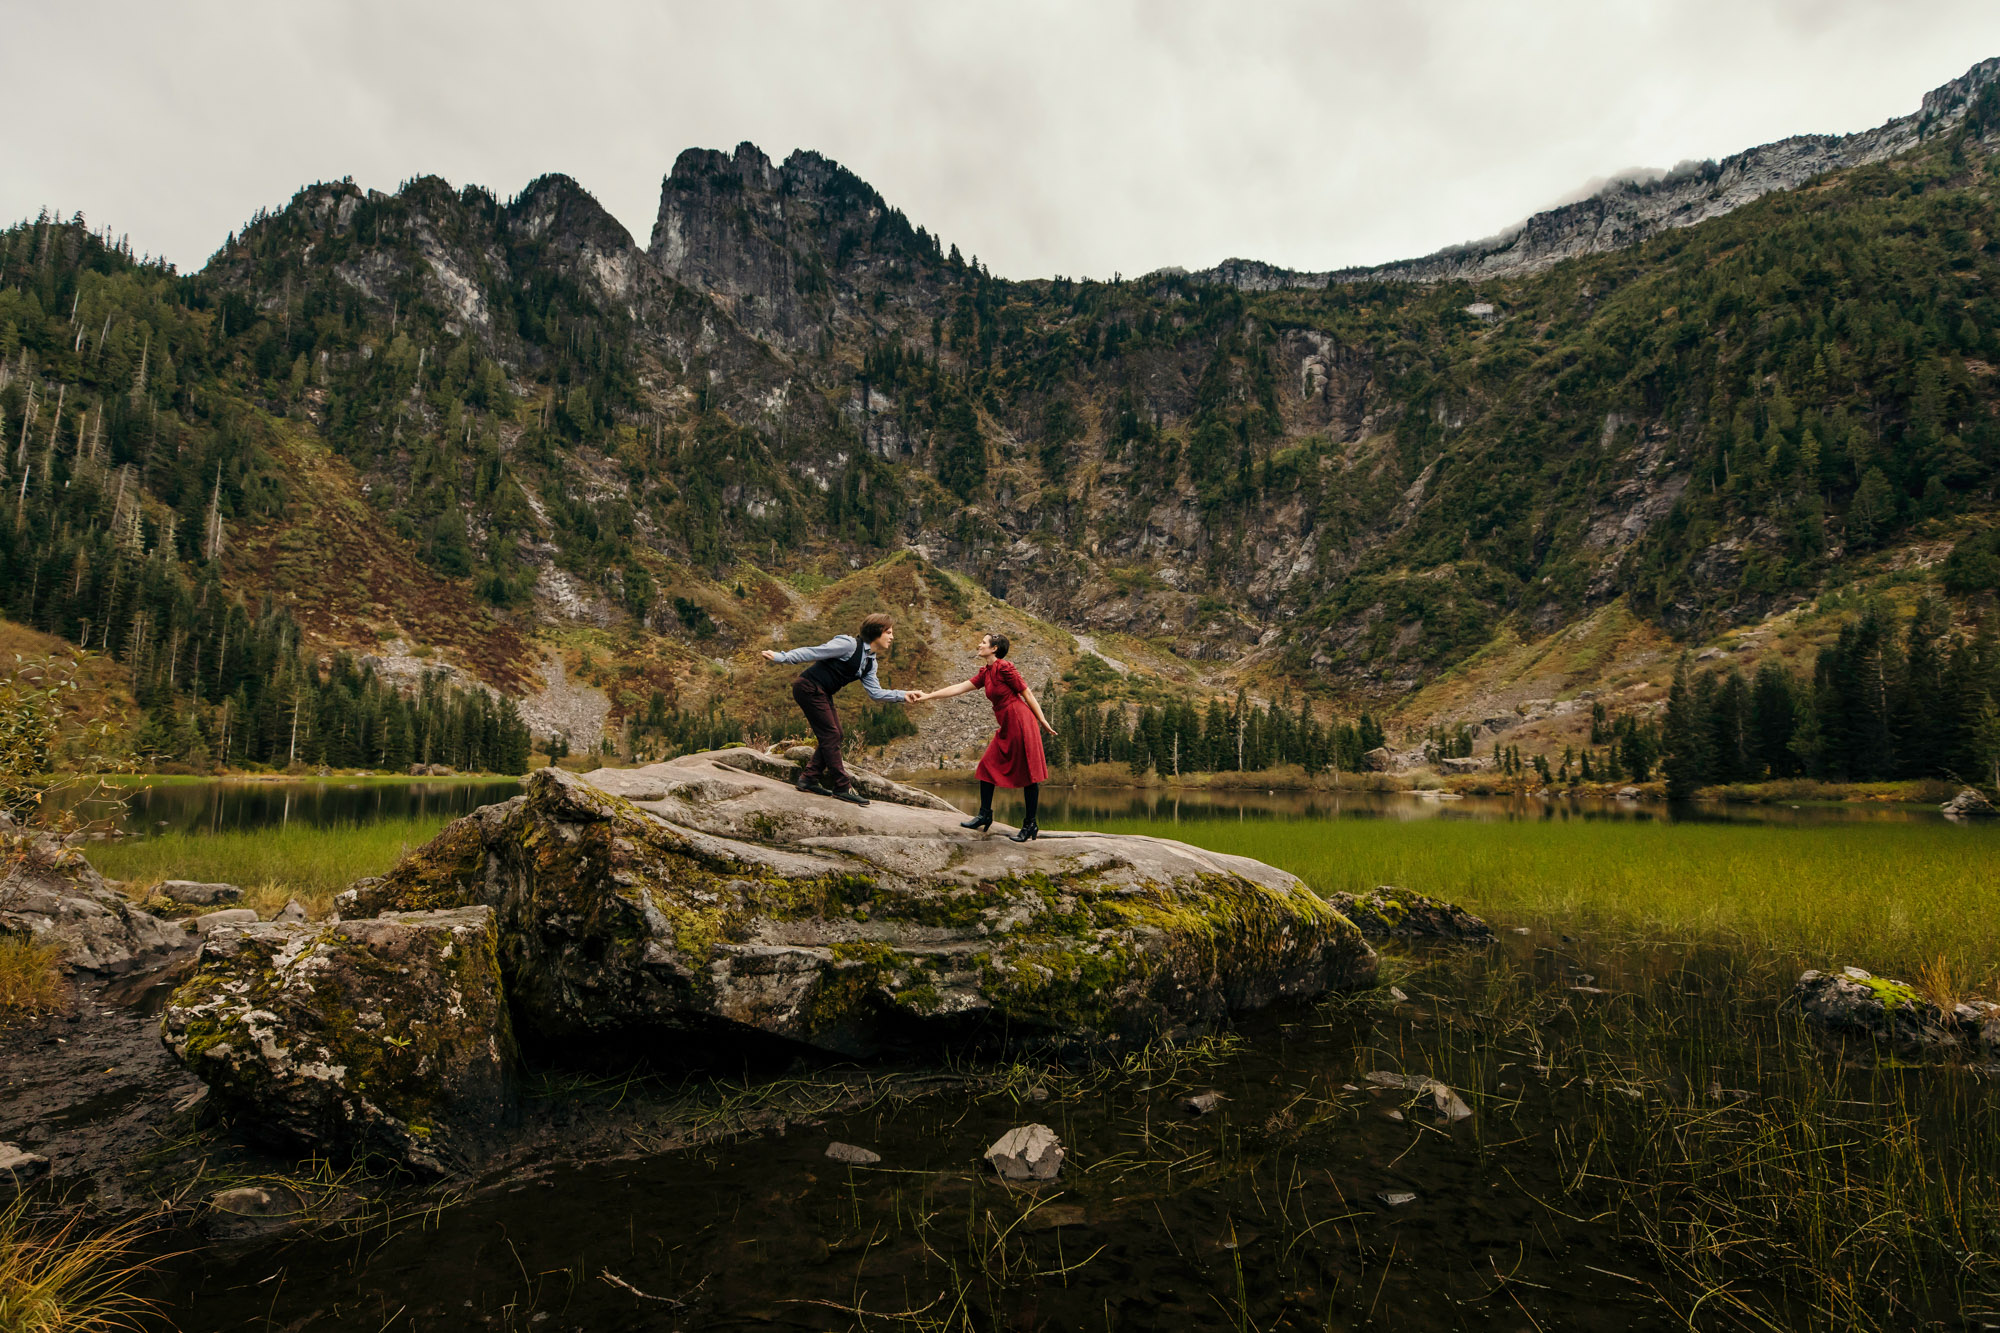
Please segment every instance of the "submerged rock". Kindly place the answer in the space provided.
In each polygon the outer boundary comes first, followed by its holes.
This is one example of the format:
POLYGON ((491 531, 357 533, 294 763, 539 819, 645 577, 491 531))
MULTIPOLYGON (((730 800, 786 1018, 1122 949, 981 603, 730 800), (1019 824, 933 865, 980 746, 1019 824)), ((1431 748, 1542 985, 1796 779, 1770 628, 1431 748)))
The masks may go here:
POLYGON ((161 1020, 164 1040, 177 1058, 208 1084, 217 1102, 251 1132, 295 1146, 382 1157, 428 1173, 441 1173, 474 1160, 513 1104, 514 1046, 498 968, 493 912, 482 905, 319 925, 274 922, 218 927, 203 945, 193 976, 172 997, 161 1020))
POLYGON ((1059 1175, 1065 1154, 1058 1138, 1052 1129, 1045 1125, 1035 1123, 1009 1130, 985 1152, 984 1158, 1004 1180, 1053 1180, 1059 1175))
POLYGON ((1495 936, 1490 924, 1456 905, 1392 885, 1383 885, 1364 895, 1337 893, 1328 900, 1368 938, 1407 937, 1434 938, 1481 944, 1493 943, 1495 936))
POLYGON ((1438 1080, 1422 1076, 1409 1076, 1386 1071, 1371 1071, 1365 1076, 1368 1082, 1378 1087, 1411 1092, 1430 1102, 1431 1108, 1440 1118, 1453 1123, 1469 1118, 1474 1114, 1469 1106, 1447 1085, 1438 1080))
POLYGON ((1906 983, 1874 976, 1861 968, 1849 966, 1834 974, 1807 969, 1794 985, 1794 999, 1806 1017, 1829 1031, 1849 1036, 1867 1037, 1903 1052, 1937 1053, 1959 1045, 1965 1039, 1955 1016, 1949 1016, 1906 983))
POLYGON ((864 808, 796 791, 791 761, 744 748, 578 777, 553 768, 537 771, 524 795, 458 820, 380 880, 358 885, 336 903, 342 916, 484 904, 497 915, 500 968, 522 1033, 555 1042, 596 1035, 658 1042, 665 1053, 705 1037, 733 1043, 753 1033, 843 1054, 865 1055, 984 1034, 1064 1046, 1140 1040, 1213 1026, 1233 1011, 1370 983, 1377 960, 1352 923, 1293 876, 1260 863, 1154 838, 1057 833, 1023 845, 959 828, 960 811, 933 795, 864 774, 857 783, 875 802, 864 808))
POLYGON ((59 947, 68 967, 106 973, 123 973, 148 958, 189 944, 183 929, 140 908, 107 884, 86 858, 48 834, 0 833, 12 857, 7 883, 0 895, 0 935, 20 936, 59 947))
POLYGON ((827 1148, 824 1155, 831 1160, 847 1165, 872 1165, 881 1161, 880 1155, 868 1149, 842 1142, 833 1142, 827 1148))

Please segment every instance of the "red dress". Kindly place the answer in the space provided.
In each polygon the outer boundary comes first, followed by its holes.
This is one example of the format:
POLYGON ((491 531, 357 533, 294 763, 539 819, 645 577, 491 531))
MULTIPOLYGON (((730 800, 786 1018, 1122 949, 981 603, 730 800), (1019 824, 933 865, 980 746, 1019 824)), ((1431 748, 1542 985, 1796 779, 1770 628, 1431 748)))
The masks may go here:
POLYGON ((1014 789, 1047 780, 1048 774, 1038 721, 1023 696, 1027 688, 1016 666, 1003 659, 996 659, 984 666, 972 677, 972 685, 983 688, 993 706, 998 729, 982 757, 975 773, 978 780, 1014 789))

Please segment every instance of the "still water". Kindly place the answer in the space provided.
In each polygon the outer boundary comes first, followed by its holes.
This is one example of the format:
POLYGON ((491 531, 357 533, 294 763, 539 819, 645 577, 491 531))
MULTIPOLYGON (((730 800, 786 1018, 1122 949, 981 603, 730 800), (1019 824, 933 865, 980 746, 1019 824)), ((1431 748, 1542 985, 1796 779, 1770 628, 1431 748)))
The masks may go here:
POLYGON ((231 779, 155 782, 127 787, 125 809, 118 815, 118 826, 133 834, 227 832, 299 825, 322 827, 370 823, 378 820, 425 817, 456 818, 484 805, 505 800, 521 791, 515 779, 429 780, 346 780, 330 778, 276 781, 231 779))
MULTIPOLYGON (((1388 820, 1726 822, 1775 823, 1942 822, 1935 807, 1875 802, 1804 804, 1668 806, 1664 803, 1559 797, 1467 797, 1451 800, 1386 791, 1300 792, 1249 790, 1174 792, 1141 788, 1069 788, 1050 784, 1043 787, 1039 818, 1045 826, 1078 828, 1109 820, 1148 820, 1166 823, 1222 818, 1252 820, 1384 819, 1388 820)), ((127 833, 222 832, 301 824, 322 827, 421 816, 453 818, 520 792, 514 779, 392 780, 323 779, 170 781, 133 784, 118 823, 127 833)), ((969 812, 978 809, 977 785, 958 783, 923 784, 969 812)), ((1020 793, 1001 790, 996 801, 996 817, 1009 824, 1019 820, 1020 793)))

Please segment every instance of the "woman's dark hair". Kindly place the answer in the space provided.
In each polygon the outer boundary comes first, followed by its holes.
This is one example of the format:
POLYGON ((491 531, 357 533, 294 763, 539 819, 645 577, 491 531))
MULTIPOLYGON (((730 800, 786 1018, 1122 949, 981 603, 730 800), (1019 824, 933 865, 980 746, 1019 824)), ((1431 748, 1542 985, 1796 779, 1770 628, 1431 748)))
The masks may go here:
POLYGON ((1011 646, 1010 638, 1002 633, 989 633, 985 636, 994 646, 996 659, 1003 659, 1007 657, 1011 646))

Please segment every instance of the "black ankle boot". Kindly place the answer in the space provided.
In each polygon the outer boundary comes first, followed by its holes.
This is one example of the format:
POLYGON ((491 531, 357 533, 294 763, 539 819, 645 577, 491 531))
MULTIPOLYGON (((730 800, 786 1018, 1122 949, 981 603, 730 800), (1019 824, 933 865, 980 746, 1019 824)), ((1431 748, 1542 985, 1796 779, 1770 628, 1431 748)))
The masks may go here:
POLYGON ((992 821, 992 815, 990 810, 983 810, 972 818, 961 822, 960 827, 975 830, 985 830, 991 827, 992 821))
POLYGON ((1034 822, 1023 824, 1014 834, 1010 835, 1011 840, 1017 842, 1025 842, 1039 838, 1039 828, 1034 822))

